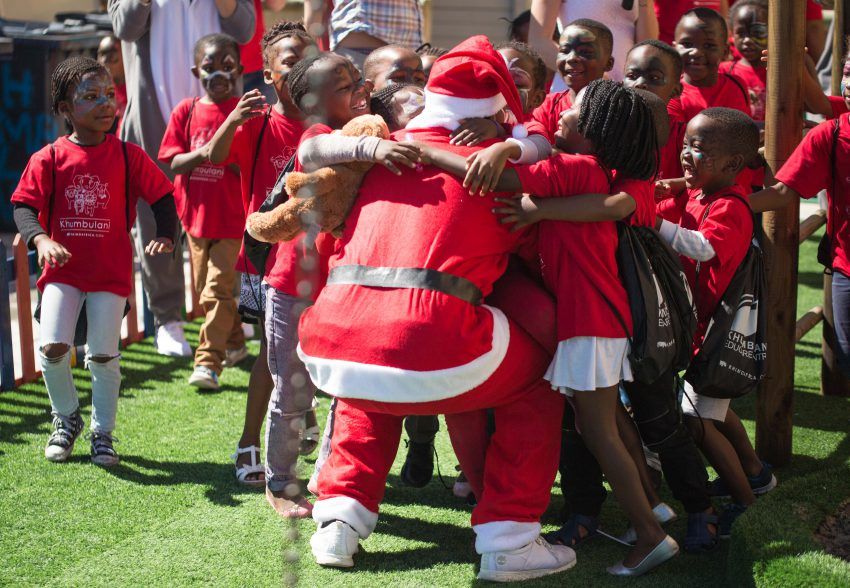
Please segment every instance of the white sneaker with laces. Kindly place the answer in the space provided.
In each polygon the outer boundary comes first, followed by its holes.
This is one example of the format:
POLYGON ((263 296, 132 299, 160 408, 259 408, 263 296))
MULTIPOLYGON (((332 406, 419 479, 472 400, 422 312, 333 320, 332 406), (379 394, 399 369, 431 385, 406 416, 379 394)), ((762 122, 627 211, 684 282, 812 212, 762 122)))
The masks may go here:
POLYGON ((162 355, 173 357, 192 357, 192 351, 186 339, 182 324, 180 321, 173 321, 160 326, 157 330, 155 340, 157 352, 162 355))
POLYGON ((205 366, 196 366, 193 372, 188 379, 188 383, 191 385, 201 389, 212 390, 216 390, 220 388, 220 386, 217 374, 211 369, 205 366))
POLYGON ((359 534, 348 524, 337 520, 317 529, 310 539, 311 549, 316 561, 319 565, 335 567, 354 567, 353 557, 359 550, 359 534))
POLYGON ((224 367, 233 367, 245 359, 249 354, 247 347, 243 346, 242 348, 225 351, 225 358, 221 365, 224 367))
POLYGON ((500 582, 521 581, 541 577, 570 569, 576 564, 576 555, 573 549, 567 546, 549 544, 545 539, 539 537, 532 542, 525 546, 515 550, 498 552, 484 553, 481 557, 481 564, 478 579, 500 582))

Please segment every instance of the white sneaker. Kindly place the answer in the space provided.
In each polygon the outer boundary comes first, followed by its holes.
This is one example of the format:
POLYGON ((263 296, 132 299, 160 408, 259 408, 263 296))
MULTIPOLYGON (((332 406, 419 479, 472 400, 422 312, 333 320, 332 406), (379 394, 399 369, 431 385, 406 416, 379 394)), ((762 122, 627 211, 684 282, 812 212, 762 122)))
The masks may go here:
POLYGON ((155 341, 157 352, 162 355, 173 357, 192 357, 192 352, 186 339, 181 321, 173 321, 160 326, 157 330, 155 341))
POLYGON ((253 324, 246 323, 242 323, 241 327, 244 335, 246 339, 253 339, 255 336, 255 329, 253 324))
POLYGON ((245 359, 249 354, 247 347, 243 346, 241 349, 226 350, 225 354, 225 358, 221 365, 224 367, 233 367, 245 359))
POLYGON ((349 525, 341 521, 334 521, 318 529, 312 536, 310 540, 311 549, 316 561, 320 565, 336 567, 354 567, 353 555, 358 552, 359 534, 349 525))
POLYGON ((521 581, 540 577, 564 571, 573 567, 576 562, 576 555, 573 549, 567 546, 549 544, 544 538, 538 537, 535 541, 517 550, 486 553, 482 554, 480 570, 477 579, 501 582, 521 581))
POLYGON ((196 366, 193 372, 188 379, 188 383, 191 385, 201 389, 212 390, 216 390, 220 388, 217 374, 212 370, 205 366, 196 366))

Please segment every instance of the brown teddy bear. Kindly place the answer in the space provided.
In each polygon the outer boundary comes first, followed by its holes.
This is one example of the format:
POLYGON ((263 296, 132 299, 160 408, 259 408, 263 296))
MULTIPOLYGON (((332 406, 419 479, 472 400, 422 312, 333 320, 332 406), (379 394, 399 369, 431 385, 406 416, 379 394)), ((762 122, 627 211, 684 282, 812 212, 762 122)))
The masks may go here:
MULTIPOLYGON (((374 164, 370 162, 352 162, 322 168, 311 173, 291 172, 286 178, 285 189, 290 198, 269 212, 255 212, 248 216, 246 223, 247 233, 259 241, 271 243, 291 240, 306 229, 307 225, 316 222, 323 232, 330 232, 337 237, 341 236, 345 218, 353 205, 363 178, 374 164)), ((374 136, 387 140, 390 135, 387 125, 379 115, 362 115, 351 120, 341 130, 341 134, 347 136, 374 136)))

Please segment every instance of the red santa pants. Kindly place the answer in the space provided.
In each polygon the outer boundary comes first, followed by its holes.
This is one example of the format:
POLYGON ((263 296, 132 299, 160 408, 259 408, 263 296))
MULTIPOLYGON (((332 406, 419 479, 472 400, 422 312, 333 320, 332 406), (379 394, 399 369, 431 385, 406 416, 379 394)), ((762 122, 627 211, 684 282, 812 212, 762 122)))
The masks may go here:
POLYGON ((503 362, 487 381, 471 391, 450 399, 423 403, 389 403, 356 399, 337 399, 331 441, 331 452, 318 477, 319 497, 312 514, 318 524, 338 519, 348 523, 365 539, 374 529, 385 488, 386 478, 396 455, 404 416, 444 414, 454 450, 479 500, 472 514, 472 522, 476 535, 476 548, 479 553, 516 549, 533 541, 540 532, 540 518, 548 506, 551 488, 557 471, 564 397, 551 389, 542 378, 551 356, 526 333, 511 321, 509 347, 503 362), (494 408, 496 431, 488 441, 486 429, 486 408, 494 408))

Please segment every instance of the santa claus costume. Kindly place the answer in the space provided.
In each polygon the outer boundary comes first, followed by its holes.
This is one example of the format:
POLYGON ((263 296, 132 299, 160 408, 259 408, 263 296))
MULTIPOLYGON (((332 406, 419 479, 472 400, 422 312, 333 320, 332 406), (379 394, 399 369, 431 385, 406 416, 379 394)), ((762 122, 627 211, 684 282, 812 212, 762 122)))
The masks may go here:
MULTIPOLYGON (((549 545, 540 536, 540 518, 546 509, 557 468, 563 398, 541 379, 552 355, 500 310, 483 303, 524 236, 508 231, 491 211, 496 193, 484 198, 470 195, 458 179, 431 166, 403 172, 399 177, 378 165, 365 178, 341 239, 335 243, 327 286, 301 318, 299 354, 318 388, 336 397, 331 452, 318 477, 318 497, 312 516, 319 526, 310 543, 318 564, 350 568, 360 540, 368 537, 375 528, 388 474, 396 454, 404 415, 444 414, 455 451, 479 501, 471 516, 477 551, 482 555, 479 579, 522 580, 569 569, 576 561, 570 547, 549 545), (495 410, 496 431, 487 443, 486 408, 495 410)), ((400 135, 467 155, 479 149, 449 145, 449 134, 463 118, 492 116, 506 105, 521 113, 520 99, 504 61, 483 35, 468 39, 435 62, 425 94, 425 109, 400 135)))

